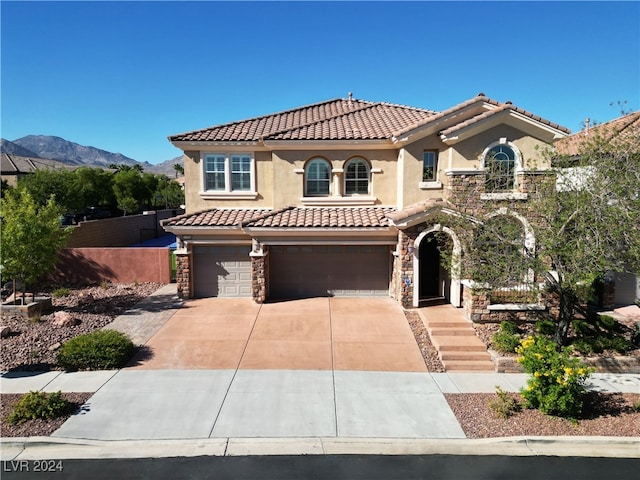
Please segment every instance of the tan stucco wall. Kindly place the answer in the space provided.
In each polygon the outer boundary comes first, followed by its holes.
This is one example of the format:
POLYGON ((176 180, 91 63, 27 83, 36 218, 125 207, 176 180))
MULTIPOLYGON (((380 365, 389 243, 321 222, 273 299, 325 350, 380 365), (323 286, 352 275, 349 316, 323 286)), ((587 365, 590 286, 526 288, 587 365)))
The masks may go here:
POLYGON ((252 152, 246 149, 239 152, 252 154, 255 158, 256 178, 256 190, 258 194, 255 199, 237 199, 227 198, 206 199, 201 196, 203 185, 202 159, 206 153, 226 153, 231 150, 226 149, 212 150, 205 151, 186 151, 184 164, 186 189, 185 196, 186 213, 190 213, 217 207, 224 208, 269 208, 273 206, 274 180, 273 165, 271 161, 271 153, 266 151, 252 152))
POLYGON ((549 166, 548 162, 544 159, 542 152, 545 143, 530 136, 515 128, 502 124, 492 129, 478 134, 453 146, 452 164, 452 168, 468 169, 481 168, 481 156, 484 150, 491 144, 498 141, 502 138, 506 138, 508 142, 514 144, 520 152, 523 162, 525 168, 544 168, 549 166), (536 146, 542 147, 536 151, 536 146))
MULTIPOLYGON (((395 206, 403 208, 430 198, 442 198, 445 194, 448 178, 445 172, 450 169, 479 169, 481 165, 481 155, 487 146, 504 138, 518 148, 522 156, 525 168, 544 168, 549 166, 543 156, 544 143, 508 125, 502 124, 451 146, 444 145, 437 133, 415 141, 402 149, 402 169, 398 169, 399 149, 364 150, 283 150, 251 152, 245 148, 242 152, 253 154, 256 161, 256 189, 258 196, 254 199, 239 199, 225 198, 205 199, 201 195, 203 177, 201 160, 206 152, 218 152, 223 150, 185 151, 185 181, 188 186, 185 200, 187 213, 218 207, 225 208, 280 208, 291 205, 300 206, 304 195, 304 174, 299 172, 303 170, 306 162, 315 157, 322 157, 329 161, 334 169, 344 169, 346 162, 357 155, 368 161, 372 169, 381 169, 380 173, 372 173, 372 196, 376 198, 376 205, 395 206), (439 150, 437 180, 442 183, 442 188, 421 188, 422 174, 422 158, 424 150, 439 150), (402 175, 403 195, 397 195, 398 175, 402 175)), ((343 174, 340 174, 341 188, 344 188, 343 174)), ((332 193, 334 187, 332 178, 332 193)))
MULTIPOLYGON (((377 197, 376 205, 395 205, 397 150, 341 150, 313 151, 275 151, 273 155, 274 175, 274 204, 276 208, 292 205, 301 205, 301 199, 304 195, 304 174, 295 172, 304 169, 305 164, 310 160, 318 157, 323 158, 330 162, 332 169, 343 169, 348 160, 354 157, 359 157, 368 161, 372 169, 381 169, 381 173, 373 173, 373 187, 372 196, 377 197)), ((342 189, 344 181, 343 174, 340 174, 342 189)), ((333 190, 333 178, 332 180, 332 194, 333 190)))

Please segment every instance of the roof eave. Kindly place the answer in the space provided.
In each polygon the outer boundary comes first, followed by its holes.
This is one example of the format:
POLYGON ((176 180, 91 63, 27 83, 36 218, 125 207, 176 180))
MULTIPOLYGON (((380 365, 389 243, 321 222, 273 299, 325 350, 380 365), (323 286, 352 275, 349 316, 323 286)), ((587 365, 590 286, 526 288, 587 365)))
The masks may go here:
POLYGON ((395 148, 391 139, 357 140, 352 140, 264 140, 264 146, 270 150, 301 150, 312 149, 335 150, 340 150, 348 148, 370 149, 368 150, 395 148))
POLYGON ((240 148, 256 150, 265 149, 261 141, 175 141, 169 140, 176 147, 184 151, 195 150, 200 150, 207 149, 211 147, 229 149, 240 148))
POLYGON ((517 123, 516 128, 532 135, 548 143, 551 143, 559 139, 567 137, 567 133, 561 130, 529 117, 512 109, 506 109, 485 119, 467 126, 456 129, 449 133, 440 135, 441 140, 448 145, 454 145, 501 123, 517 123))

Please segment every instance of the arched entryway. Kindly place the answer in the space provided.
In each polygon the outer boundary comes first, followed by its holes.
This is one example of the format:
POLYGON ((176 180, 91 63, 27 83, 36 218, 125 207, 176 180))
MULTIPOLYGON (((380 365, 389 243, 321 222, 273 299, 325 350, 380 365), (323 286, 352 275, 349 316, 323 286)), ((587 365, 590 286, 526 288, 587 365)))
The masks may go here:
POLYGON ((414 242, 414 293, 413 306, 417 307, 432 302, 448 302, 457 307, 461 307, 459 271, 460 272, 459 258, 461 250, 458 238, 451 229, 439 225, 435 225, 421 233, 414 242), (441 260, 441 247, 449 248, 453 265, 446 269, 441 260), (443 233, 448 236, 443 238, 443 233))

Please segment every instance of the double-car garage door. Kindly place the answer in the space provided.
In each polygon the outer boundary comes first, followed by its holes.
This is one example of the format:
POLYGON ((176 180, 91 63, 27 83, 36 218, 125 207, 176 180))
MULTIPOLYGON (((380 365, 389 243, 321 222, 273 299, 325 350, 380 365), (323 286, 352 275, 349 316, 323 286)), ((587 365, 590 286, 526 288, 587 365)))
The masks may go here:
POLYGON ((299 298, 321 296, 384 296, 388 294, 390 264, 389 246, 366 246, 362 245, 346 246, 331 245, 323 246, 270 246, 269 271, 269 289, 271 298, 299 298))
MULTIPOLYGON (((377 246, 355 245, 351 246, 331 245, 311 245, 307 246, 269 246, 268 273, 269 298, 300 298, 320 296, 386 296, 388 292, 391 265, 388 246, 381 245, 377 246)), ((250 250, 250 246, 195 246, 193 261, 195 297, 251 297, 252 293, 250 250)))

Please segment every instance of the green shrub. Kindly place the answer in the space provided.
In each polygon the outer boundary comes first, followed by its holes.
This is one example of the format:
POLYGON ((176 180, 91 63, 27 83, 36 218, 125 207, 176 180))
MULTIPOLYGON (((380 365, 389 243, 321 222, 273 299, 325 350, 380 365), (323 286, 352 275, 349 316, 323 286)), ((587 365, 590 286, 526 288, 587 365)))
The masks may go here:
POLYGON ((502 390, 500 386, 496 386, 497 399, 493 399, 489 401, 489 406, 499 418, 508 418, 520 410, 520 405, 516 398, 515 398, 508 393, 502 390))
POLYGON ((602 352, 602 346, 597 342, 590 339, 580 338, 572 342, 572 345, 576 351, 583 355, 589 355, 602 352))
POLYGON ((517 334, 519 333, 519 329, 516 323, 511 321, 504 321, 500 323, 500 329, 501 331, 513 334, 517 334))
POLYGON ((535 408, 546 414, 572 419, 578 418, 582 410, 585 391, 584 382, 594 370, 586 366, 577 357, 571 357, 571 348, 558 348, 554 342, 542 336, 530 337, 524 340, 516 350, 521 355, 517 360, 523 367, 526 373, 530 374, 526 387, 521 390, 526 406, 530 408, 535 408))
POLYGON ((49 394, 37 391, 31 391, 23 396, 21 400, 18 402, 9 416, 8 421, 13 424, 22 423, 29 420, 40 419, 50 419, 65 415, 70 410, 71 404, 63 398, 60 391, 49 394))
POLYGON ((494 333, 492 340, 493 345, 496 350, 503 353, 511 353, 515 352, 515 348, 520 345, 521 339, 517 325, 513 322, 508 322, 506 321, 501 323, 500 330, 494 333))
POLYGON ((632 342, 628 340, 624 337, 620 335, 613 335, 615 336, 605 337, 601 338, 601 343, 604 349, 609 350, 613 350, 620 354, 624 354, 631 350, 633 346, 632 342))
POLYGON ((575 319, 572 323, 572 327, 574 332, 577 337, 593 336, 595 332, 593 326, 588 323, 587 321, 579 319, 575 319))
POLYGON ((537 332, 541 335, 545 335, 549 336, 554 334, 556 330, 556 323, 552 320, 547 319, 536 322, 535 327, 537 332))
POLYGON ((96 330, 94 332, 76 337, 63 344, 58 352, 57 359, 59 365, 68 371, 83 370, 94 370, 118 368, 124 366, 134 352, 135 347, 127 335, 114 330, 96 330))
POLYGON ((602 327, 603 329, 611 331, 618 330, 619 328, 619 324, 615 318, 608 315, 598 315, 598 325, 602 327))
POLYGON ((69 288, 63 287, 62 287, 55 289, 53 292, 53 297, 56 298, 60 298, 68 295, 72 292, 69 288))

